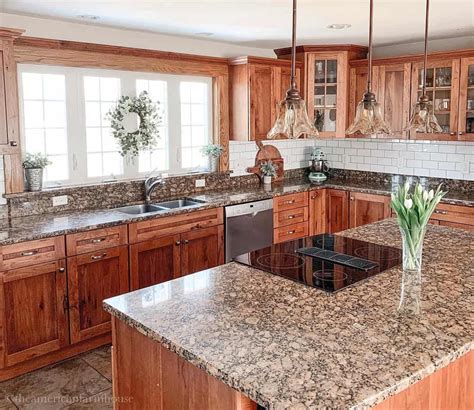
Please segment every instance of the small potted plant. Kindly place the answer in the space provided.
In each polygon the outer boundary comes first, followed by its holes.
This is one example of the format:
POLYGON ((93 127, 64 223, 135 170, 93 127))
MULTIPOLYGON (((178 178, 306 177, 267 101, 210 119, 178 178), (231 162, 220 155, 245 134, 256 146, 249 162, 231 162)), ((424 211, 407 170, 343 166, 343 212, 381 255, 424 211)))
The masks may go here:
POLYGON ((208 161, 208 170, 211 172, 217 172, 218 168, 219 158, 222 154, 224 152, 224 148, 221 145, 217 144, 209 144, 202 147, 202 154, 207 157, 208 161))
POLYGON ((262 174, 263 178, 263 183, 266 184, 271 184, 272 182, 272 178, 276 176, 277 176, 278 166, 275 164, 270 160, 264 162, 262 162, 260 166, 260 170, 262 174))
POLYGON ((26 184, 29 191, 41 191, 43 184, 43 169, 47 166, 51 164, 46 155, 39 153, 35 154, 27 153, 25 159, 23 163, 23 167, 25 171, 26 184))

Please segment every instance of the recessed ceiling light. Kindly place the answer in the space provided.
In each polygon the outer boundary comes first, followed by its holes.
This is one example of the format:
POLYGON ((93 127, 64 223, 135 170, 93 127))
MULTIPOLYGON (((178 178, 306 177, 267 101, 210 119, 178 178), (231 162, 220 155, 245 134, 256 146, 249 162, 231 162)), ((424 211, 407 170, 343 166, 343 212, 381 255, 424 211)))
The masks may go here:
POLYGON ((343 29, 347 29, 351 27, 351 24, 331 24, 327 26, 327 28, 332 29, 340 30, 343 29))
POLYGON ((214 34, 210 32, 199 32, 194 34, 197 34, 195 35, 202 36, 211 36, 214 34))
POLYGON ((99 20, 100 18, 100 17, 96 15, 84 14, 82 15, 77 15, 77 19, 78 18, 86 20, 99 20))

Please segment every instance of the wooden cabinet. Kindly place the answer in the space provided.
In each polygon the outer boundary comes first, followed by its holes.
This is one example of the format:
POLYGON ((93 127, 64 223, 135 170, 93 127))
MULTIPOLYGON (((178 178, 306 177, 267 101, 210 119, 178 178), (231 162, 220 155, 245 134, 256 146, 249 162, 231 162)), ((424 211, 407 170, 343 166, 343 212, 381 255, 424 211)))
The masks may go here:
POLYGON ((68 258, 67 264, 71 342, 76 343, 111 331, 110 315, 102 309, 103 300, 129 291, 128 254, 128 246, 122 246, 105 249, 98 252, 88 253, 68 258))
POLYGON ((369 194, 366 193, 350 192, 350 228, 354 228, 363 225, 379 221, 386 218, 390 217, 390 197, 388 196, 369 194))
MULTIPOLYGON (((232 140, 249 141, 255 141, 264 140, 276 119, 277 111, 277 105, 284 97, 289 86, 290 72, 290 62, 275 59, 246 56, 231 60, 230 65, 230 104, 231 114, 230 119, 232 140)), ((298 88, 300 88, 301 69, 302 63, 298 63, 296 73, 298 88)))
POLYGON ((474 57, 462 58, 460 65, 460 77, 459 100, 459 115, 458 134, 459 140, 470 141, 474 141, 474 57))
POLYGON ((474 231, 474 208, 472 207, 463 206, 440 203, 435 210, 430 221, 431 222, 440 225, 453 227, 467 230, 474 231))
MULTIPOLYGON (((435 114, 444 132, 433 134, 428 134, 413 132, 410 133, 410 139, 433 140, 457 140, 458 138, 459 90, 460 59, 435 58, 428 60, 426 87, 428 97, 433 104, 435 114)), ((417 101, 422 91, 423 62, 417 62, 412 65, 412 101, 417 101)))
POLYGON ((309 228, 308 221, 309 217, 308 196, 308 192, 302 192, 293 194, 285 195, 274 198, 273 202, 274 238, 274 244, 305 237, 309 235, 309 228))
POLYGON ((348 207, 349 192, 340 190, 330 189, 326 192, 327 198, 327 206, 326 210, 327 216, 327 227, 326 231, 329 233, 334 233, 342 231, 349 227, 349 205, 348 207))
POLYGON ((67 310, 67 280, 64 260, 50 262, 6 271, 0 273, 0 318, 3 335, 0 345, 1 354, 0 359, 1 367, 8 367, 60 349, 69 343, 68 319, 67 310))
MULTIPOLYGON (((382 134, 377 136, 382 138, 393 137, 405 139, 408 138, 408 132, 405 130, 408 124, 410 114, 411 100, 410 92, 411 86, 411 63, 385 64, 381 62, 373 65, 373 79, 372 88, 381 107, 385 119, 391 127, 394 135, 392 136, 382 134)), ((368 69, 365 63, 358 61, 356 65, 351 67, 350 72, 350 83, 348 104, 349 114, 348 118, 350 123, 354 120, 357 106, 366 91, 367 85, 367 77, 368 69)), ((360 135, 351 135, 350 138, 361 137, 365 137, 360 135)))
POLYGON ((327 219, 326 204, 327 200, 326 189, 320 189, 322 190, 309 191, 309 235, 316 235, 325 233, 327 228, 327 219))

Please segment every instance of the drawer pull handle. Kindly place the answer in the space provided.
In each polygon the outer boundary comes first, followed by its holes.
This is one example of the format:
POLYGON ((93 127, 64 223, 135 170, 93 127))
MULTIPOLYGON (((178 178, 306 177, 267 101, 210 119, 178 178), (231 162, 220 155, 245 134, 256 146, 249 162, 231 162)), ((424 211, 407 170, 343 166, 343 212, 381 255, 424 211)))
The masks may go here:
POLYGON ((94 238, 96 239, 92 239, 91 242, 91 243, 96 244, 100 243, 106 240, 106 238, 94 238))
POLYGON ((440 210, 435 210, 434 212, 437 214, 445 215, 448 214, 448 211, 440 210))
POLYGON ((290 230, 292 231, 288 231, 287 234, 290 234, 288 235, 293 234, 295 233, 295 230, 290 230))
POLYGON ((100 255, 95 255, 91 256, 91 259, 94 260, 99 260, 105 257, 106 256, 108 255, 105 253, 104 253, 100 255))
POLYGON ((295 217, 295 215, 292 215, 288 216, 288 219, 294 219, 295 217))
POLYGON ((63 267, 62 267, 57 270, 61 273, 64 273, 65 272, 65 268, 63 267))
POLYGON ((27 251, 21 252, 20 256, 30 256, 34 255, 38 253, 38 250, 34 250, 30 251, 27 251))
POLYGON ((188 244, 189 242, 189 240, 184 240, 184 244, 188 244))
POLYGON ((287 204, 291 204, 295 203, 295 200, 289 200, 288 199, 287 204))
POLYGON ((176 246, 178 246, 182 243, 179 241, 177 241, 175 242, 176 246))

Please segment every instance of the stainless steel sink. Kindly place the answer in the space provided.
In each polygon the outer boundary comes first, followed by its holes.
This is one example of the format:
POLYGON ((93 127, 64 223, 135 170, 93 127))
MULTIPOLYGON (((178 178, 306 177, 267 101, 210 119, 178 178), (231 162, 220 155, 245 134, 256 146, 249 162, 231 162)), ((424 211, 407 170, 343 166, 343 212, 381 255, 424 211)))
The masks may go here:
POLYGON ((203 202, 197 201, 187 198, 181 198, 183 199, 179 199, 168 201, 167 201, 156 203, 156 205, 167 209, 174 209, 188 207, 198 206, 203 204, 203 202))
POLYGON ((144 204, 140 205, 134 205, 118 208, 116 208, 117 211, 128 214, 135 215, 145 214, 155 212, 168 210, 170 208, 166 208, 162 206, 154 204, 144 204))

